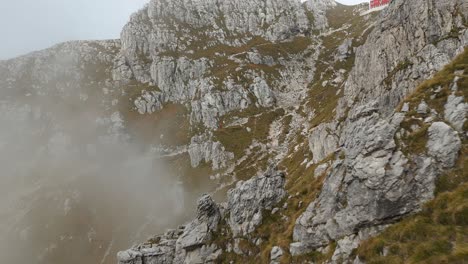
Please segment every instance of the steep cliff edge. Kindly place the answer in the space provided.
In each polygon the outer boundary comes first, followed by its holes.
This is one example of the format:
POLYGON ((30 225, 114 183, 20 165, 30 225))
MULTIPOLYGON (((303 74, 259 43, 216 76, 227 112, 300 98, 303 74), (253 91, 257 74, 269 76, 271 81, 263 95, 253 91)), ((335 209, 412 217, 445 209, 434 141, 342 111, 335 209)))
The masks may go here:
POLYGON ((461 263, 466 260, 467 218, 467 201, 466 191, 468 179, 467 167, 467 158, 466 113, 468 104, 461 99, 468 97, 467 78, 459 78, 467 73, 468 49, 465 47, 465 51, 433 78, 419 86, 401 105, 404 111, 409 110, 405 115, 405 125, 406 129, 402 128, 399 134, 403 148, 417 153, 426 151, 435 155, 440 162, 451 165, 455 162, 454 168, 443 171, 436 181, 434 193, 435 198, 423 206, 417 214, 410 216, 391 226, 380 235, 367 241, 360 245, 356 252, 357 258, 365 262, 373 262, 384 261, 388 263, 414 262, 437 263, 461 263), (435 117, 425 117, 425 124, 419 122, 427 113, 417 114, 421 101, 427 102, 429 108, 439 113, 435 118, 440 120, 444 117, 443 122, 426 122, 435 117), (444 145, 458 145, 454 130, 458 130, 461 141, 461 147, 458 161, 453 160, 455 148, 449 148, 444 145), (455 116, 460 116, 461 123, 453 122, 455 116), (456 114, 452 114, 454 109, 459 109, 456 114), (404 132, 409 128, 410 133, 404 132))
MULTIPOLYGON (((82 210, 86 196, 92 197, 82 185, 72 182, 65 185, 69 193, 61 191, 62 185, 31 195, 31 208, 45 219, 91 218, 93 224, 56 228, 54 234, 46 227, 33 225, 26 221, 15 227, 12 241, 22 241, 23 236, 41 239, 49 231, 43 250, 30 254, 40 256, 41 263, 65 261, 70 248, 85 244, 91 254, 75 263, 115 263, 114 254, 121 264, 156 263, 326 263, 425 260, 424 251, 436 248, 439 260, 457 260, 466 255, 464 189, 466 184, 467 90, 468 5, 462 0, 394 0, 383 12, 361 15, 367 5, 345 6, 330 0, 255 0, 251 1, 203 0, 154 0, 132 16, 118 40, 64 43, 43 51, 0 63, 0 105, 9 119, 16 120, 26 116, 47 127, 31 132, 47 139, 47 150, 57 156, 50 144, 66 150, 68 145, 61 144, 63 137, 81 142, 77 151, 92 152, 93 146, 102 143, 126 148, 135 145, 151 164, 163 163, 171 178, 165 191, 144 192, 138 188, 123 192, 139 199, 128 208, 102 215, 104 207, 90 206, 88 210, 82 210), (428 222, 425 230, 435 229, 442 242, 423 246, 416 250, 403 249, 422 241, 413 228, 418 218, 428 222), (116 254, 149 233, 160 232, 170 225, 183 223, 187 223, 116 254), (65 215, 48 209, 48 204, 60 204, 69 196, 73 197, 65 215), (70 120, 63 121, 69 112, 78 113, 85 125, 78 127, 70 120), (165 206, 139 211, 148 200, 156 202, 167 198, 165 206), (118 225, 119 213, 132 220, 132 226, 118 225), (391 232, 401 228, 411 239, 395 237, 391 232), (87 127, 97 128, 92 136, 87 127), (73 235, 66 235, 69 228, 74 230, 73 235), (447 210, 439 208, 449 203, 447 210)), ((142 164, 136 163, 127 174, 135 178, 142 164)), ((104 204, 110 208, 114 200, 110 199, 104 204)), ((0 150, 11 146, 0 144, 0 150)))
MULTIPOLYGON (((342 158, 332 163, 332 168, 324 184, 321 194, 298 219, 294 231, 294 242, 291 246, 291 251, 300 255, 307 248, 315 249, 327 245, 332 241, 353 240, 358 234, 365 237, 372 230, 393 222, 408 214, 418 210, 422 204, 433 197, 434 181, 443 169, 453 166, 460 148, 460 140, 456 132, 445 124, 451 139, 447 141, 446 153, 450 155, 450 161, 441 160, 429 149, 427 153, 404 153, 396 135, 405 120, 403 114, 395 112, 395 108, 408 93, 416 88, 418 84, 431 76, 460 53, 467 44, 467 32, 466 27, 467 5, 461 1, 393 1, 384 12, 364 45, 357 49, 355 65, 344 88, 345 102, 341 104, 347 111, 347 117, 333 133, 338 134, 335 147, 339 146, 342 158)), ((433 110, 433 115, 444 115, 439 110, 433 110)), ((443 129, 436 125, 435 130, 443 129)))
MULTIPOLYGON (((466 107, 463 97, 464 92, 453 90, 453 95, 437 95, 440 91, 414 105, 405 104, 402 111, 396 108, 422 81, 429 79, 467 46, 467 5, 461 1, 393 1, 372 26, 367 34, 364 28, 360 33, 366 36, 365 43, 354 51, 354 64, 349 74, 343 69, 341 78, 348 78, 343 87, 343 96, 336 99, 335 117, 309 116, 312 127, 308 141, 313 156, 310 163, 307 159, 300 165, 314 169, 317 177, 323 174, 323 185, 320 191, 311 191, 318 196, 296 220, 289 219, 289 209, 279 210, 283 218, 275 221, 296 221, 293 232, 293 240, 288 250, 284 245, 275 244, 276 234, 268 234, 265 241, 261 231, 247 236, 229 235, 223 239, 235 244, 243 241, 244 249, 234 247, 234 256, 228 254, 228 260, 259 258, 266 262, 270 257, 272 262, 289 259, 306 260, 311 251, 328 252, 332 246, 331 262, 346 261, 362 240, 377 234, 391 224, 421 209, 422 205, 433 198, 436 180, 444 171, 455 166, 465 135, 462 127, 465 121, 466 107), (433 108, 434 98, 446 105, 445 109, 433 108), (265 248, 271 248, 271 255, 264 256, 265 248), (407 114, 417 112, 416 116, 407 114), (459 114, 453 114, 456 108, 459 114), (453 120, 460 120, 456 125, 453 120)), ((334 55, 339 59, 341 54, 347 59, 347 48, 362 40, 357 37, 336 47, 339 53, 334 55)), ((463 65, 461 68, 451 86, 456 86, 464 71, 463 65)), ((326 69, 321 76, 313 80, 316 84, 321 82, 326 69)), ((290 169, 287 157, 280 163, 290 169)), ((336 80, 323 80, 322 87, 331 82, 336 80)), ((299 151, 299 145, 292 150, 292 155, 299 151)), ((264 225, 283 225, 274 221, 264 225)), ((299 212, 304 201, 297 203, 299 212)), ((339 79, 340 69, 333 73, 339 79)), ((300 180, 290 177, 289 183, 300 180)), ((440 90, 448 88, 439 84, 440 90)), ((311 180, 309 185, 319 184, 311 180)), ((272 231, 276 228, 262 227, 272 231)), ((325 51, 318 56, 326 56, 325 51)), ((225 250, 231 252, 229 245, 225 250)), ((287 232, 281 235, 288 236, 287 232)))

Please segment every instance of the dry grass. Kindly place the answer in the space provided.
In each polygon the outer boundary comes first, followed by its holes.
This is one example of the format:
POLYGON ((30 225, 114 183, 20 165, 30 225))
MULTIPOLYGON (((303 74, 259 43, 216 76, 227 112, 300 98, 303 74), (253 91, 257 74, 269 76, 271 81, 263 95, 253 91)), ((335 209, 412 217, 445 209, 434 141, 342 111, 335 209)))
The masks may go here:
POLYGON ((459 89, 458 94, 468 98, 468 47, 466 47, 463 53, 456 57, 453 62, 444 67, 441 71, 435 74, 434 77, 426 81, 419 85, 408 99, 401 103, 400 108, 405 102, 410 104, 410 109, 416 109, 419 104, 422 100, 425 100, 431 108, 436 110, 439 113, 443 113, 445 103, 448 96, 451 92, 449 88, 456 76, 456 71, 461 71, 464 73, 458 76, 462 78, 458 81, 459 89), (436 93, 434 91, 440 88, 440 92, 436 93), (435 99, 430 97, 435 94, 435 99))
POLYGON ((254 139, 265 144, 269 132, 270 126, 273 121, 284 115, 284 110, 279 109, 268 111, 251 107, 251 108, 225 116, 224 120, 230 121, 235 115, 237 118, 248 117, 248 121, 247 124, 231 127, 221 128, 214 132, 215 139, 223 144, 227 151, 233 152, 237 158, 242 157, 247 147, 249 147, 254 139), (247 127, 251 129, 251 133, 247 131, 247 127))

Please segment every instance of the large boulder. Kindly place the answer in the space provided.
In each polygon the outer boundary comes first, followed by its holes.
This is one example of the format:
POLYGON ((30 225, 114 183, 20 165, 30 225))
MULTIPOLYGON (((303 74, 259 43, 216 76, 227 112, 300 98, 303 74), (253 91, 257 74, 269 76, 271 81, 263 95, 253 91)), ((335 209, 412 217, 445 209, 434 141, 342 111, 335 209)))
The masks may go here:
POLYGON ((455 131, 449 126, 443 122, 435 122, 430 126, 428 130, 428 134, 429 138, 427 144, 428 154, 433 157, 440 163, 442 167, 447 168, 453 167, 458 157, 458 153, 461 147, 461 141, 456 131, 455 131))
POLYGON ((285 180, 283 172, 271 171, 260 177, 255 177, 247 181, 240 181, 235 188, 228 192, 228 209, 230 214, 228 222, 234 237, 246 235, 254 231, 256 227, 262 223, 263 215, 263 210, 270 210, 286 196, 286 191, 284 190, 285 180))
POLYGON ((461 96, 456 96, 455 94, 451 94, 448 98, 447 102, 445 106, 445 110, 444 117, 456 130, 461 132, 463 129, 464 123, 466 122, 466 118, 468 111, 468 104, 464 102, 464 98, 461 96))
POLYGON ((215 246, 209 243, 212 233, 217 230, 218 225, 221 218, 221 214, 218 206, 209 195, 204 195, 198 202, 196 218, 185 226, 180 227, 178 230, 170 230, 163 235, 155 237, 148 242, 125 251, 119 252, 117 256, 119 264, 142 264, 147 263, 158 264, 181 263, 208 263, 215 260, 223 252, 215 246))
POLYGON ((312 161, 316 164, 337 150, 339 141, 338 132, 338 126, 336 122, 331 123, 323 123, 313 129, 309 137, 309 147, 313 155, 312 161))
POLYGON ((188 153, 190 157, 192 167, 197 167, 203 162, 209 163, 210 161, 213 170, 217 170, 225 167, 229 164, 227 163, 234 158, 234 154, 225 150, 225 147, 219 142, 214 142, 208 137, 204 135, 200 135, 192 137, 191 142, 188 149, 188 153))
MULTIPOLYGON (((377 113, 369 107, 363 107, 351 112, 349 121, 341 135, 343 142, 342 150, 344 155, 344 159, 335 161, 330 169, 319 196, 297 220, 293 233, 295 243, 291 244, 290 250, 292 254, 297 255, 303 254, 311 250, 326 246, 333 240, 338 241, 345 237, 353 236, 365 228, 382 226, 398 219, 405 215, 418 210, 423 203, 432 197, 436 175, 436 168, 431 157, 414 157, 411 161, 398 149, 394 138, 404 116, 398 113, 387 119, 377 113)), ((350 247, 345 245, 354 243, 344 243, 337 255, 346 255, 345 249, 350 247)))

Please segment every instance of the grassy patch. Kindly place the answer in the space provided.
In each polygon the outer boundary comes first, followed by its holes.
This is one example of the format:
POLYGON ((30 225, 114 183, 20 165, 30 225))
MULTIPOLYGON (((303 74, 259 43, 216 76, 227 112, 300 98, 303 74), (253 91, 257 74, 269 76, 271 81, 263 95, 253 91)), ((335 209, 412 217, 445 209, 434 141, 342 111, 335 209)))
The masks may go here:
POLYGON ((224 117, 225 120, 230 120, 235 116, 239 118, 248 117, 248 121, 247 124, 230 127, 221 128, 214 132, 215 139, 223 144, 227 151, 233 152, 237 158, 242 157, 246 148, 249 147, 254 139, 260 142, 265 142, 268 136, 271 123, 284 114, 284 110, 280 109, 262 112, 263 110, 252 107, 241 112, 233 113, 224 117), (246 131, 248 127, 252 130, 250 132, 246 131))
POLYGON ((430 108, 435 110, 438 114, 437 119, 443 119, 444 108, 447 101, 448 97, 452 92, 450 89, 457 72, 463 72, 458 83, 459 88, 458 95, 468 98, 468 80, 465 76, 468 72, 468 47, 464 52, 456 58, 453 62, 446 66, 432 78, 424 82, 416 88, 414 92, 405 100, 400 104, 399 109, 405 103, 409 104, 410 110, 406 115, 405 119, 400 126, 407 133, 402 133, 401 138, 396 140, 402 150, 406 155, 413 154, 420 154, 425 152, 428 138, 427 133, 429 125, 423 122, 424 118, 428 117, 429 114, 425 113, 421 114, 417 113, 417 109, 419 104, 424 101, 428 104, 430 108))
POLYGON ((427 130, 428 132, 429 125, 424 123, 422 120, 414 118, 406 118, 400 125, 406 132, 398 141, 400 148, 405 155, 416 154, 421 154, 426 152, 426 149, 428 138, 427 130), (417 128, 414 130, 413 132, 413 128, 417 128))
POLYGON ((417 107, 422 100, 426 101, 431 108, 436 110, 439 113, 443 113, 445 104, 448 96, 451 92, 449 88, 457 74, 455 73, 459 71, 464 73, 457 76, 461 78, 458 82, 459 89, 458 95, 462 95, 468 99, 468 46, 464 51, 464 52, 455 58, 454 61, 447 65, 430 79, 418 86, 411 96, 402 103, 409 103, 411 110, 417 109, 417 107), (434 99, 430 97, 434 95, 434 99), (437 89, 439 92, 435 92, 437 89))

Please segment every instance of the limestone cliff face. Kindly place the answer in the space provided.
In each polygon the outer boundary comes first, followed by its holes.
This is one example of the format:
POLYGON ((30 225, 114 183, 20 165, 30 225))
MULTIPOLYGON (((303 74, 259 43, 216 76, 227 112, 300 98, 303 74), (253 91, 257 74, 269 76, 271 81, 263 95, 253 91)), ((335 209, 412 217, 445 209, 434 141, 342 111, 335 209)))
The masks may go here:
POLYGON ((368 42, 356 51, 356 63, 350 75, 345 91, 348 106, 377 102, 379 111, 387 114, 393 111, 402 99, 415 89, 417 84, 426 79, 451 61, 455 55, 460 53, 468 43, 466 26, 467 12, 467 5, 462 1, 394 1, 383 13, 372 33, 368 36, 368 42))
MULTIPOLYGON (((295 243, 291 244, 291 254, 301 254, 310 249, 326 246, 331 241, 348 241, 364 239, 377 230, 419 209, 422 204, 432 197, 436 177, 445 168, 453 166, 453 159, 457 158, 461 143, 458 134, 448 126, 443 114, 431 109, 433 118, 424 121, 429 124, 439 118, 446 122, 433 123, 429 129, 428 153, 416 155, 404 154, 396 136, 405 118, 404 113, 395 113, 395 109, 417 86, 451 61, 467 44, 467 28, 466 21, 468 13, 467 5, 462 1, 396 1, 392 2, 380 17, 365 44, 357 48, 355 65, 344 88, 343 106, 349 108, 347 118, 332 132, 337 135, 334 148, 329 149, 330 136, 323 129, 311 135, 312 150, 323 148, 333 151, 339 144, 343 159, 334 161, 319 198, 310 205, 302 216, 298 218, 294 232, 295 243), (446 134, 447 143, 444 147, 448 160, 438 158, 434 146, 438 145, 431 141, 433 129, 446 134)), ((348 243, 343 247, 352 247, 352 243, 348 243)), ((342 257, 338 251, 334 258, 342 257)), ((322 157, 326 156, 317 152, 322 157)))
MULTIPOLYGON (((356 248, 361 240, 373 235, 404 216, 418 211, 422 204, 432 198, 436 179, 443 170, 454 166, 461 146, 460 134, 448 126, 443 114, 432 109, 432 117, 425 119, 428 128, 427 154, 406 153, 397 135, 405 132, 402 127, 409 117, 403 112, 395 112, 398 105, 423 81, 428 79, 461 52, 467 44, 467 33, 466 22, 468 12, 466 4, 461 1, 393 1, 389 8, 382 12, 363 45, 355 49, 355 63, 343 88, 343 97, 339 99, 336 120, 329 123, 323 123, 310 131, 309 143, 313 156, 312 163, 319 163, 337 150, 341 157, 332 161, 319 196, 296 221, 293 236, 295 242, 291 244, 289 251, 292 255, 301 255, 314 250, 325 247, 333 241, 338 241, 338 246, 332 257, 332 262, 348 258, 352 249, 356 248)), ((337 51, 346 54, 344 43, 337 51)), ((452 96, 446 104, 456 104, 452 96)), ((428 108, 424 114, 430 113, 428 108)))
MULTIPOLYGON (((220 144, 209 131, 224 127, 226 122, 232 122, 230 117, 244 111, 255 109, 265 109, 295 106, 306 97, 307 87, 314 73, 319 39, 314 37, 313 31, 326 28, 325 11, 335 3, 331 1, 312 1, 305 5, 295 0, 250 1, 187 1, 152 1, 144 8, 133 16, 122 32, 121 37, 122 48, 114 63, 112 79, 124 85, 135 81, 149 85, 134 102, 140 114, 150 114, 168 104, 181 104, 188 110, 191 127, 201 126, 205 128, 197 135, 193 135, 191 142, 198 142, 197 138, 202 138, 215 144, 220 144)), ((224 151, 215 162, 213 169, 226 168, 228 162, 232 162, 232 152, 224 151)), ((209 154, 190 150, 192 165, 197 166, 204 156, 208 158, 209 154)), ((192 144, 189 149, 195 150, 197 146, 192 144)))
MULTIPOLYGON (((347 7, 330 0, 250 0, 153 0, 132 16, 118 40, 64 43, 43 51, 0 63, 0 106, 12 121, 31 116, 36 122, 49 124, 50 144, 65 151, 64 139, 76 137, 87 143, 72 122, 61 122, 61 107, 50 108, 50 102, 71 105, 99 128, 98 142, 123 146, 136 141, 150 159, 163 161, 185 188, 194 192, 193 196, 185 195, 185 201, 193 201, 200 193, 212 193, 199 199, 195 218, 176 228, 117 254, 120 264, 163 263, 272 262, 360 262, 351 253, 362 241, 377 234, 390 225, 420 210, 422 205, 433 198, 436 181, 439 175, 457 165, 461 150, 466 147, 466 66, 456 66, 447 85, 431 78, 468 46, 468 5, 462 0, 394 0, 383 12, 361 15, 367 5, 347 7), (223 196, 228 202, 216 203, 213 197, 223 196)), ((108 252, 95 258, 104 263, 115 263, 109 256, 123 249, 114 245, 124 238, 121 227, 112 226, 104 232, 111 235, 103 242, 108 252)), ((149 232, 147 223, 139 223, 139 233, 149 232)), ((158 220, 157 213, 145 215, 149 220, 158 220)))

